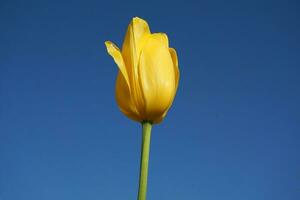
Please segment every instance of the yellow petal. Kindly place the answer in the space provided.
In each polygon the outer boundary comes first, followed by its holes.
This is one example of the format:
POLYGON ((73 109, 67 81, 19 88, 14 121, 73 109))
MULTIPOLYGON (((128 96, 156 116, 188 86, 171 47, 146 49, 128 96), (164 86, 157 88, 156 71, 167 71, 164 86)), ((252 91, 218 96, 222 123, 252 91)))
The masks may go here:
POLYGON ((176 89, 177 91, 179 80, 180 74, 178 66, 178 59, 176 51, 174 48, 169 48, 169 49, 172 59, 174 67, 175 77, 175 81, 176 89))
POLYGON ((128 86, 129 90, 130 90, 130 84, 128 75, 126 67, 121 53, 117 46, 112 43, 113 42, 107 41, 106 40, 105 44, 108 52, 113 58, 118 67, 122 74, 128 86))
POLYGON ((147 42, 142 50, 139 62, 139 79, 140 85, 142 89, 145 101, 145 108, 147 116, 147 120, 155 121, 162 116, 165 112, 170 106, 174 97, 175 93, 175 76, 174 67, 171 55, 168 48, 166 44, 166 39, 165 34, 154 34, 148 37, 147 42))
POLYGON ((123 75, 119 71, 116 83, 116 100, 121 111, 128 117, 134 120, 138 121, 142 121, 139 116, 135 105, 133 102, 131 94, 127 84, 126 85, 126 80, 125 80, 123 75))
POLYGON ((154 33, 150 36, 152 36, 152 38, 159 41, 163 44, 168 48, 169 47, 169 43, 168 36, 164 33, 154 33))
POLYGON ((137 66, 140 52, 142 48, 145 43, 145 37, 150 34, 150 30, 148 25, 146 21, 137 17, 134 17, 128 27, 127 31, 122 48, 122 54, 124 58, 125 63, 128 68, 131 68, 131 73, 137 73, 137 66))
POLYGON ((140 52, 145 44, 146 39, 150 34, 150 30, 148 25, 146 21, 137 17, 134 17, 128 27, 127 31, 122 48, 122 55, 126 66, 130 84, 131 90, 132 98, 140 113, 142 116, 142 108, 144 108, 144 101, 141 90, 138 83, 138 63, 140 52))
POLYGON ((144 44, 144 37, 150 34, 150 30, 148 25, 146 21, 140 18, 136 17, 134 17, 128 27, 126 35, 124 41, 122 49, 122 51, 130 51, 130 52, 134 50, 136 54, 133 56, 138 56, 140 53, 141 49, 144 44))
MULTIPOLYGON (((176 50, 173 48, 169 48, 170 53, 172 58, 174 69, 175 75, 175 94, 178 86, 180 74, 178 66, 178 60, 176 50)), ((172 104, 175 96, 175 95, 174 93, 174 96, 172 100, 172 102, 169 106, 169 108, 161 115, 162 116, 158 118, 152 123, 159 123, 163 120, 172 104)))

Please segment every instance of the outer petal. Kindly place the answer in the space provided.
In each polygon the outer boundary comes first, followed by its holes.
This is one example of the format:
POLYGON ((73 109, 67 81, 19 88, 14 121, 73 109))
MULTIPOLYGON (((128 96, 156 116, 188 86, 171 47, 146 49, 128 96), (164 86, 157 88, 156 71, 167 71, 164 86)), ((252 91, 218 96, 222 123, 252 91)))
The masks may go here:
POLYGON ((166 38, 165 34, 152 34, 148 39, 146 44, 143 49, 141 53, 139 65, 139 77, 140 85, 142 89, 145 101, 145 109, 147 120, 150 120, 154 122, 161 117, 170 106, 174 97, 176 89, 175 84, 175 75, 173 63, 171 55, 168 47, 166 43, 166 38))
POLYGON ((134 17, 128 27, 127 31, 122 48, 122 54, 124 58, 126 65, 130 68, 137 68, 138 61, 141 50, 145 43, 145 37, 150 34, 150 30, 148 25, 146 21, 137 17, 134 17))
POLYGON ((174 67, 175 77, 176 90, 177 90, 179 81, 180 74, 178 66, 178 59, 176 51, 174 48, 169 48, 169 49, 172 59, 174 67))
POLYGON ((151 37, 159 41, 168 48, 169 48, 169 43, 168 36, 164 33, 154 33, 150 36, 153 36, 151 37))
POLYGON ((143 109, 145 105, 145 102, 142 95, 141 89, 138 83, 138 63, 139 57, 141 50, 145 44, 146 39, 150 34, 150 30, 147 22, 142 19, 136 17, 132 19, 132 20, 128 27, 126 35, 124 41, 122 49, 122 54, 127 70, 131 88, 133 101, 137 107, 138 112, 140 112, 140 115, 143 115, 143 109))
POLYGON ((113 42, 107 41, 106 40, 105 44, 108 52, 113 58, 115 62, 118 66, 125 80, 127 85, 130 91, 130 84, 128 75, 126 67, 121 53, 117 46, 112 43, 113 42))
POLYGON ((138 121, 142 121, 142 120, 137 111, 136 107, 133 102, 132 100, 132 96, 130 95, 130 91, 127 85, 123 75, 119 71, 116 83, 116 100, 121 111, 128 117, 134 120, 138 121))
POLYGON ((175 76, 175 89, 176 87, 175 91, 174 98, 173 96, 172 102, 169 107, 160 118, 157 118, 155 122, 154 120, 154 123, 159 123, 163 120, 172 104, 178 87, 179 80, 180 74, 178 66, 178 60, 176 50, 173 48, 169 48, 170 53, 172 58, 174 68, 175 76))
POLYGON ((134 17, 130 23, 127 30, 122 49, 122 53, 125 58, 125 63, 132 67, 137 66, 137 64, 141 50, 145 42, 144 37, 150 34, 150 30, 148 25, 146 21, 137 17, 134 17))
POLYGON ((107 48, 108 53, 112 56, 115 62, 118 66, 119 67, 119 71, 116 83, 116 98, 118 105, 120 109, 125 115, 134 120, 140 121, 137 113, 136 108, 132 100, 130 88, 130 84, 128 75, 127 70, 124 63, 121 52, 119 50, 112 42, 106 40, 105 44, 107 48))

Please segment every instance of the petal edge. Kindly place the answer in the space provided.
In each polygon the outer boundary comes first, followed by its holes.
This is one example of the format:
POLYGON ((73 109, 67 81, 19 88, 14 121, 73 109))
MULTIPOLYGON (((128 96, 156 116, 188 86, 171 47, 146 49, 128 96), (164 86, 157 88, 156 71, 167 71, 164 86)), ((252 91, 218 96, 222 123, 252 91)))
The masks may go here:
POLYGON ((176 51, 174 48, 169 48, 169 49, 172 59, 174 67, 175 77, 175 83, 176 89, 177 91, 179 80, 180 74, 178 66, 178 59, 176 51))
POLYGON ((130 90, 130 85, 129 78, 125 64, 121 53, 119 49, 115 44, 110 41, 106 41, 105 43, 107 50, 108 54, 113 58, 124 78, 130 90))

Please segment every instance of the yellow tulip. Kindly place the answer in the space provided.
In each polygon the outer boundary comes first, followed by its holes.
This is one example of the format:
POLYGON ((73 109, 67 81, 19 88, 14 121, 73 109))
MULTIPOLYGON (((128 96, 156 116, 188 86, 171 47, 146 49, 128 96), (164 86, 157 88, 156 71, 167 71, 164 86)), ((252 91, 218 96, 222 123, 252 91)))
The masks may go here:
POLYGON ((108 52, 113 58, 119 69, 119 71, 116 82, 116 100, 121 111, 128 117, 139 122, 146 121, 153 123, 158 123, 162 121, 171 106, 176 93, 179 79, 179 73, 177 55, 175 49, 169 48, 169 44, 167 35, 163 33, 151 33, 148 25, 146 21, 137 17, 134 17, 128 27, 121 52, 116 45, 109 41, 104 42, 108 52))

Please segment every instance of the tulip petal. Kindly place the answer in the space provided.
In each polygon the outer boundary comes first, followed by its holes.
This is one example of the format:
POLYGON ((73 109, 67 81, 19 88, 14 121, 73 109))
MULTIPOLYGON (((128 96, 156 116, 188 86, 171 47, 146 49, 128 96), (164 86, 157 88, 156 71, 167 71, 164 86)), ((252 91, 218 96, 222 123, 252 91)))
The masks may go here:
POLYGON ((130 89, 130 84, 128 75, 126 67, 121 53, 117 46, 112 43, 113 42, 107 41, 106 40, 105 44, 108 52, 113 58, 118 67, 122 74, 127 84, 129 89, 130 89))
POLYGON ((163 44, 168 48, 169 47, 169 43, 168 36, 164 33, 154 33, 150 36, 152 36, 152 38, 159 41, 163 44))
POLYGON ((138 70, 139 69, 137 69, 139 57, 141 50, 145 43, 148 34, 149 35, 150 34, 150 30, 148 25, 146 21, 137 17, 134 17, 128 27, 126 35, 123 44, 122 49, 122 53, 127 70, 130 78, 133 83, 137 78, 138 70))
POLYGON ((176 51, 174 48, 169 48, 169 49, 172 59, 174 67, 175 77, 175 81, 176 89, 177 91, 178 85, 180 74, 178 66, 178 59, 176 51))
POLYGON ((178 60, 176 50, 173 48, 169 48, 170 53, 172 58, 174 68, 175 76, 175 93, 172 100, 172 103, 170 103, 169 108, 164 112, 162 116, 156 119, 157 120, 153 122, 155 123, 159 123, 163 120, 172 104, 173 103, 176 92, 176 91, 178 87, 179 78, 180 74, 178 66, 178 60))
POLYGON ((128 117, 134 120, 139 121, 141 120, 139 116, 135 105, 133 102, 131 94, 125 79, 121 72, 119 71, 117 78, 116 85, 116 100, 121 111, 128 117))
POLYGON ((142 112, 144 105, 144 101, 142 93, 138 83, 138 62, 140 53, 147 39, 150 34, 150 30, 148 25, 146 21, 137 17, 134 17, 128 27, 127 31, 122 48, 122 54, 124 61, 125 65, 127 68, 128 75, 130 83, 133 99, 139 111, 142 116, 142 112))
POLYGON ((124 58, 126 65, 126 66, 130 67, 137 68, 138 61, 141 50, 145 43, 145 40, 146 36, 150 34, 150 30, 148 25, 146 21, 140 18, 136 17, 132 19, 132 20, 128 27, 127 31, 122 48, 122 54, 124 58))
POLYGON ((162 117, 164 113, 170 106, 174 97, 175 93, 175 75, 173 63, 171 55, 168 48, 166 44, 166 39, 165 34, 154 34, 149 37, 142 51, 139 62, 139 79, 140 85, 142 89, 145 101, 145 107, 147 116, 147 120, 151 120, 155 122, 158 118, 162 117))
MULTIPOLYGON (((179 80, 180 74, 178 66, 178 59, 176 51, 174 48, 169 48, 170 53, 172 58, 174 68, 175 76, 175 94, 178 87, 179 80)), ((172 104, 174 99, 175 95, 174 96, 172 100, 172 102, 169 107, 163 114, 164 115, 160 115, 162 116, 158 118, 152 123, 159 123, 163 120, 172 104)))

